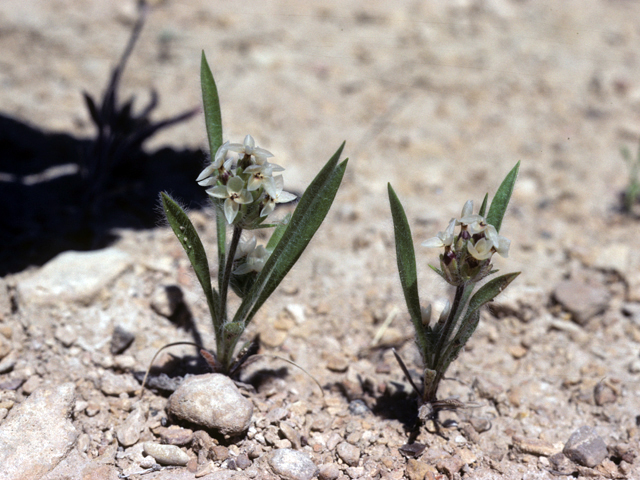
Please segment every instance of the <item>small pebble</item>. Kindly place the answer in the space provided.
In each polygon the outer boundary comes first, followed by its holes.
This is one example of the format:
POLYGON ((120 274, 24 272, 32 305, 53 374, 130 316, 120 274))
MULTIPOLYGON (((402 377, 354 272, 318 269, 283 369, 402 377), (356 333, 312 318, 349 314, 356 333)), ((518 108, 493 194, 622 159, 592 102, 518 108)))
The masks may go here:
POLYGON ((117 375, 107 370, 103 375, 101 381, 101 391, 106 395, 118 396, 123 393, 129 394, 133 394, 140 386, 133 376, 128 374, 122 375, 117 375))
POLYGON ((289 440, 293 448, 297 450, 301 448, 301 440, 299 432, 288 422, 280 422, 280 431, 284 436, 285 438, 289 440))
POLYGON ((115 328, 112 335, 110 347, 110 353, 113 355, 118 355, 122 353, 129 348, 135 339, 135 335, 122 327, 118 325, 115 328))
POLYGON ((40 377, 36 375, 33 375, 23 384, 22 389, 22 393, 26 395, 31 395, 40 385, 42 381, 40 377))
POLYGON ((183 451, 179 447, 172 445, 162 445, 151 442, 144 442, 144 452, 148 455, 152 456, 158 463, 165 465, 172 465, 185 466, 189 461, 189 455, 183 451))
POLYGON ((275 473, 280 476, 289 480, 310 480, 318 475, 318 468, 313 462, 305 453, 289 449, 279 449, 272 452, 268 459, 269 464, 275 473))
POLYGON ((153 432, 158 434, 163 444, 182 446, 191 443, 194 437, 194 434, 192 430, 173 425, 169 427, 161 427, 153 432))
POLYGON ((406 474, 409 480, 423 480, 427 474, 431 471, 432 467, 428 464, 417 460, 412 458, 407 461, 406 474))
POLYGON ((220 374, 207 374, 188 377, 170 397, 167 406, 167 410, 176 417, 220 432, 226 435, 235 435, 246 431, 250 427, 253 411, 253 403, 244 397, 230 378, 220 374))
POLYGON ((357 399, 350 402, 348 407, 350 414, 358 416, 363 416, 371 412, 364 401, 360 399, 357 399))
POLYGON ((343 442, 337 445, 336 450, 337 455, 349 466, 357 466, 359 461, 361 452, 359 448, 347 442, 343 442))
POLYGON ((144 412, 140 409, 137 409, 130 413, 124 423, 116 428, 116 434, 118 441, 122 446, 127 447, 131 446, 138 442, 140 438, 140 434, 144 427, 144 424, 146 420, 144 412))
POLYGON ((238 455, 235 460, 236 467, 242 470, 243 470, 250 467, 252 463, 251 461, 246 454, 242 453, 243 454, 238 455))
POLYGON ((607 404, 615 403, 617 399, 617 394, 615 390, 609 385, 604 382, 598 382, 594 388, 594 398, 596 405, 601 406, 607 404))
POLYGON ((548 442, 539 439, 525 438, 518 436, 513 436, 513 444, 515 448, 521 452, 539 456, 550 456, 558 453, 556 448, 548 442))
POLYGON ((601 463, 607 456, 607 448, 605 443, 597 433, 594 428, 587 426, 582 426, 571 435, 564 447, 563 452, 569 459, 578 464, 591 468, 595 467, 601 463))
POLYGON ((555 287, 553 295, 556 301, 562 305, 572 315, 572 319, 578 324, 584 326, 594 316, 604 311, 608 306, 610 298, 609 292, 605 286, 600 284, 592 285, 573 280, 567 280, 561 282, 555 287))
POLYGON ((329 464, 324 464, 319 467, 319 472, 318 476, 319 480, 335 480, 339 477, 340 473, 340 469, 334 462, 329 464))
POLYGON ((64 326, 59 326, 56 328, 54 336, 64 347, 68 348, 72 346, 76 342, 78 337, 76 332, 74 328, 69 325, 64 326))

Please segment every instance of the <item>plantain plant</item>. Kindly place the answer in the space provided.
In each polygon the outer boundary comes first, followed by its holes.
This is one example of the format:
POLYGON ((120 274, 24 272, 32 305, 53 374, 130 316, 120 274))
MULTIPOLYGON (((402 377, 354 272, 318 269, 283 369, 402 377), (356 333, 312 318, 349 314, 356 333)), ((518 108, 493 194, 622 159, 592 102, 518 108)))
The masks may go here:
POLYGON ((285 169, 268 161, 273 155, 265 149, 256 146, 253 138, 248 134, 242 143, 223 143, 221 113, 217 87, 203 51, 201 62, 201 82, 207 135, 213 159, 196 180, 201 186, 206 187, 214 207, 216 218, 218 271, 217 288, 213 287, 206 251, 193 225, 184 211, 167 193, 161 193, 161 201, 166 218, 189 258, 206 298, 215 333, 216 347, 214 352, 201 352, 216 372, 233 376, 245 360, 256 351, 257 341, 248 342, 238 356, 234 355, 239 339, 260 308, 300 257, 327 214, 336 194, 345 172, 347 160, 338 163, 343 149, 344 142, 317 175, 300 199, 293 214, 276 223, 265 222, 278 203, 287 203, 295 200, 296 196, 284 190, 283 176, 273 174, 285 169), (247 231, 274 227, 274 231, 266 245, 257 245, 254 237, 247 237, 247 231), (228 312, 228 297, 230 288, 243 300, 232 317, 228 312), (231 240, 227 245, 227 229, 231 229, 231 240))
POLYGON ((460 219, 452 219, 445 231, 423 242, 423 246, 445 249, 439 256, 439 267, 429 266, 456 290, 453 301, 446 306, 436 322, 431 323, 431 307, 422 308, 419 300, 415 254, 409 224, 401 202, 389 183, 388 191, 393 221, 398 269, 408 311, 415 330, 417 345, 424 365, 422 386, 418 387, 411 377, 403 361, 394 350, 395 355, 407 379, 418 394, 420 407, 419 418, 423 421, 431 419, 437 422, 438 412, 447 409, 455 409, 465 405, 454 399, 439 400, 437 396, 438 388, 449 366, 457 357, 477 327, 479 322, 481 308, 503 291, 521 272, 511 273, 494 278, 478 288, 478 284, 498 271, 492 269, 491 258, 495 252, 507 258, 510 241, 498 234, 513 190, 519 168, 519 161, 499 186, 487 213, 488 193, 484 198, 478 214, 473 214, 473 202, 469 201, 464 205, 460 219))

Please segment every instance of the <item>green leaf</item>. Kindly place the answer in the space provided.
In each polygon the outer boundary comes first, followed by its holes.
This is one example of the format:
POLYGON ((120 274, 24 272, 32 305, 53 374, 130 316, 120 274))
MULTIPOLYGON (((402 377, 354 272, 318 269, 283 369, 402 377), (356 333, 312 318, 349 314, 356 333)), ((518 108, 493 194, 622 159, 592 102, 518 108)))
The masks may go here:
POLYGON ((280 241, 290 222, 291 218, 291 214, 289 212, 276 227, 269 240, 266 246, 266 250, 272 252, 280 241))
POLYGON ((485 217, 485 215, 487 204, 488 198, 488 194, 485 194, 485 196, 482 203, 478 214, 483 217, 485 217))
POLYGON ((220 322, 220 318, 218 310, 219 300, 216 290, 212 289, 208 262, 205 250, 194 226, 182 208, 166 193, 162 192, 161 197, 162 204, 165 215, 174 233, 182 245, 188 257, 205 294, 214 325, 219 328, 220 322))
POLYGON ((345 172, 347 160, 337 165, 340 156, 344 147, 344 142, 315 178, 306 190, 293 214, 289 223, 251 290, 243 300, 234 317, 234 322, 241 322, 245 325, 249 323, 258 310, 272 293, 299 258, 324 219, 334 199, 345 172))
POLYGON ((505 214, 512 194, 519 170, 520 162, 518 162, 505 178, 498 189, 492 201, 486 220, 487 223, 494 226, 498 233, 500 230, 502 221, 505 214))
POLYGON ((204 50, 201 57, 201 84, 204 110, 205 122, 209 142, 211 158, 213 158, 219 148, 222 144, 222 125, 220 104, 216 85, 213 76, 206 59, 204 50))
POLYGON ((500 293, 520 274, 520 272, 516 272, 503 275, 495 278, 483 285, 473 296, 469 302, 467 310, 467 315, 471 312, 477 310, 484 305, 495 298, 500 293))
POLYGON ((410 227, 402 205, 390 183, 388 183, 388 193, 394 228, 397 264, 402 288, 410 317, 415 329, 417 342, 423 361, 427 362, 427 355, 432 348, 425 327, 422 323, 417 278, 415 254, 410 227))

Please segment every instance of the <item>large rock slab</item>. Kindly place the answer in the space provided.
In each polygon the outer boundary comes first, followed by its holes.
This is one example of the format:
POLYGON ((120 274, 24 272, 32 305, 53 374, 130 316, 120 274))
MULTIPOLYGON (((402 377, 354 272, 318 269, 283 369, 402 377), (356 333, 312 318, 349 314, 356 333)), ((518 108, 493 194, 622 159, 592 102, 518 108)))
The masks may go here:
POLYGON ((130 255, 118 249, 112 248, 103 250, 86 252, 68 251, 60 254, 47 263, 31 277, 18 282, 16 289, 20 303, 40 305, 51 305, 63 302, 71 302, 90 303, 95 296, 133 263, 130 255))
POLYGON ((167 409, 174 416, 183 420, 215 430, 226 435, 234 435, 244 432, 249 428, 253 412, 253 404, 242 395, 232 380, 222 374, 207 374, 188 377, 169 398, 167 409))
POLYGON ((0 427, 0 480, 41 478, 58 464, 68 453, 74 445, 78 434, 70 419, 75 402, 75 385, 71 382, 54 387, 38 389, 22 403, 13 408, 7 418, 0 427))

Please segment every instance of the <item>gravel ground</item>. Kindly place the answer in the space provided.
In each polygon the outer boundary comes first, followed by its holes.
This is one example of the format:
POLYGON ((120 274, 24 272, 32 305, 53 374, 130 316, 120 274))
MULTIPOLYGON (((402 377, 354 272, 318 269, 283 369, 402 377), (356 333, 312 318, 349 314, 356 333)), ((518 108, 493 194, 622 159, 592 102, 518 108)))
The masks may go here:
MULTIPOLYGON (((56 230, 56 205, 35 206, 22 224, 3 227, 6 246, 0 292, 0 462, 6 470, 0 478, 286 479, 450 479, 640 478, 640 283, 639 216, 620 212, 620 197, 629 175, 619 151, 625 145, 635 153, 640 137, 640 3, 632 1, 431 1, 185 2, 155 1, 123 79, 122 99, 135 93, 141 105, 153 86, 161 99, 154 120, 200 105, 199 56, 204 48, 220 91, 226 140, 239 141, 249 132, 283 167, 287 189, 300 193, 344 139, 350 166, 334 206, 303 257, 248 328, 246 336, 262 335, 261 353, 289 358, 308 371, 322 387, 289 363, 264 355, 242 371, 240 392, 254 408, 247 434, 226 437, 167 416, 167 390, 146 390, 139 401, 137 373, 145 371, 157 349, 173 341, 214 342, 204 300, 184 252, 167 227, 137 228, 113 220, 115 239, 102 249, 63 253, 56 230), (491 193, 518 160, 522 169, 501 234, 512 240, 510 258, 495 260, 499 270, 524 272, 483 314, 479 328, 441 386, 441 397, 454 396, 472 407, 448 413, 441 436, 423 428, 415 440, 427 447, 421 453, 404 450, 415 418, 415 401, 390 348, 395 347, 415 373, 421 370, 397 275, 386 184, 391 182, 405 206, 417 247, 421 297, 439 310, 450 293, 426 265, 436 262, 435 252, 418 246, 459 214, 464 202, 491 193), (154 460, 166 454, 173 465, 158 467, 154 460), (159 453, 149 443, 178 445, 159 453), (28 266, 36 250, 45 264, 28 266), (170 292, 182 294, 182 302, 170 303, 170 292)), ((0 6, 0 73, 2 116, 45 133, 65 133, 77 144, 95 134, 80 92, 100 95, 136 18, 135 2, 4 0, 0 6)), ((201 115, 155 136, 146 146, 149 153, 166 146, 193 153, 207 144, 201 115)), ((155 365, 170 376, 197 369, 196 350, 181 345, 163 353, 155 365)), ((191 217, 208 247, 215 246, 215 225, 202 197, 190 196, 191 217)), ((3 160, 0 177, 5 193, 19 180, 18 167, 3 160)), ((46 184, 47 174, 32 181, 46 184)))

